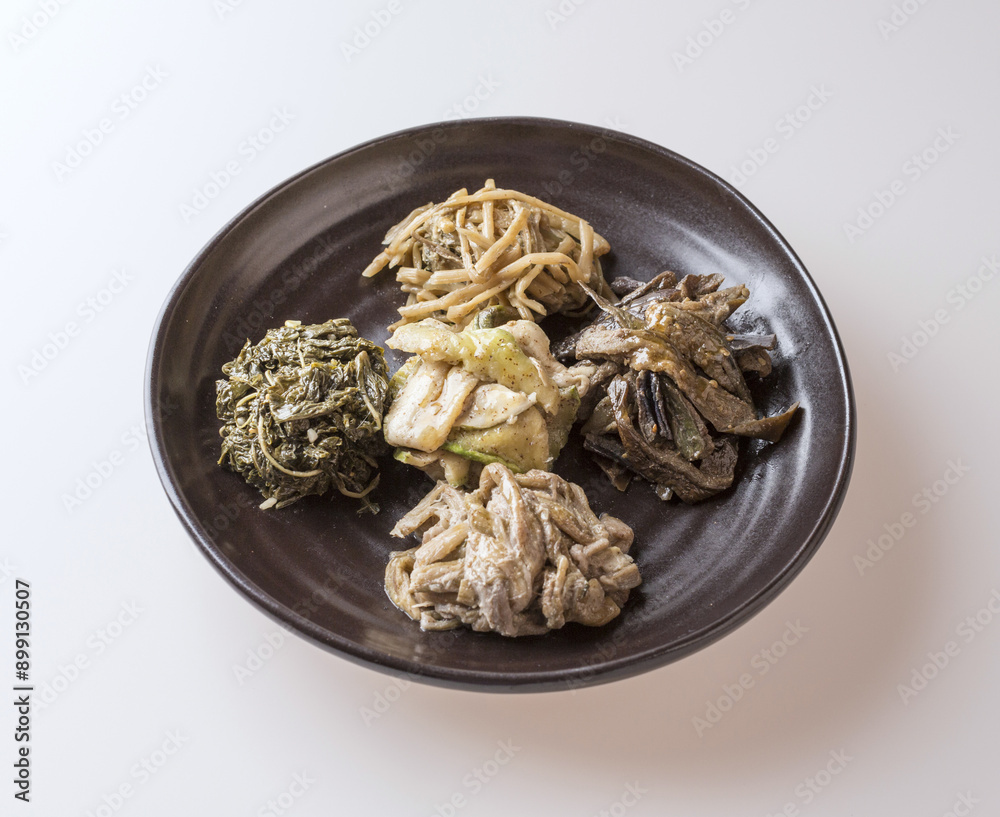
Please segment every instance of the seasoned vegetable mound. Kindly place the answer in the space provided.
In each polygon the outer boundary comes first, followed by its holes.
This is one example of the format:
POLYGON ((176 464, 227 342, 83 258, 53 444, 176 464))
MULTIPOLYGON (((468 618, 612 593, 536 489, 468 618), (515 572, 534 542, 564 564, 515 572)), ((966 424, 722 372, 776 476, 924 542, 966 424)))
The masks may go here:
POLYGON ((394 396, 385 420, 384 433, 387 443, 396 447, 396 458, 419 468, 435 479, 443 477, 454 486, 474 486, 479 481, 479 463, 500 462, 519 473, 535 469, 549 470, 568 438, 582 394, 586 392, 589 374, 596 366, 584 364, 570 369, 557 362, 549 350, 549 340, 541 328, 531 321, 513 320, 498 326, 482 327, 484 311, 470 327, 460 332, 432 318, 399 327, 387 341, 389 347, 414 354, 394 376, 389 386, 394 396))
POLYGON ((261 508, 281 508, 311 494, 324 494, 333 487, 346 496, 363 499, 363 510, 378 511, 366 496, 378 484, 377 457, 386 450, 382 435, 382 419, 388 395, 388 373, 382 349, 359 335, 349 320, 339 319, 316 325, 303 325, 298 321, 287 321, 282 328, 268 330, 262 341, 254 346, 248 340, 236 359, 221 367, 226 379, 217 380, 217 417, 223 421, 220 464, 240 474, 266 498, 261 508))
POLYGON ((471 194, 464 188, 453 193, 446 201, 420 206, 389 230, 383 243, 385 247, 362 273, 368 278, 387 267, 396 269, 396 277, 407 297, 407 304, 398 309, 402 319, 389 329, 429 317, 465 328, 484 307, 497 306, 513 309, 521 319, 535 321, 557 312, 570 314, 588 306, 586 297, 577 284, 583 282, 599 292, 609 294, 599 260, 611 247, 585 220, 517 190, 498 189, 490 178, 483 188, 471 194))
POLYGON ((385 573, 385 590, 394 604, 427 630, 443 630, 465 625, 476 631, 494 631, 506 636, 538 635, 572 622, 593 626, 605 625, 619 614, 632 589, 642 583, 638 569, 628 552, 634 533, 624 522, 605 514, 599 520, 592 511, 582 488, 551 473, 535 470, 519 475, 497 462, 484 467, 477 491, 463 492, 442 481, 397 523, 391 534, 400 538, 421 531, 422 545, 392 554, 385 573))
POLYGON ((797 402, 777 415, 760 417, 743 374, 766 376, 772 369, 768 351, 776 345, 774 335, 731 334, 723 322, 750 296, 744 285, 721 289, 722 275, 689 275, 680 281, 668 270, 645 284, 618 278, 611 285, 625 296, 615 305, 591 290, 590 294, 604 312, 592 324, 559 344, 556 355, 599 363, 587 404, 582 411, 585 446, 619 490, 625 490, 634 474, 650 482, 661 500, 676 495, 686 503, 699 502, 728 488, 734 480, 740 437, 777 442, 795 415, 797 402))

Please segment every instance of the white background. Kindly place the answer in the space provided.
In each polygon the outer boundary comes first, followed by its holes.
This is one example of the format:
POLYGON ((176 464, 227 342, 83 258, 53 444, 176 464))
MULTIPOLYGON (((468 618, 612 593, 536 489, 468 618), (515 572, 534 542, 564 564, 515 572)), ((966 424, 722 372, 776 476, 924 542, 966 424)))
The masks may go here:
POLYGON ((0 688, 13 683, 15 579, 30 581, 33 605, 32 803, 14 801, 15 710, 0 704, 0 813, 41 815, 511 815, 855 815, 999 814, 1000 626, 1000 562, 996 549, 997 261, 1000 250, 997 5, 987 2, 717 0, 672 4, 648 2, 350 3, 178 0, 127 4, 7 0, 0 15, 0 255, 4 368, 3 435, 6 530, 0 551, 0 688), (858 402, 859 436, 853 479, 840 516, 815 558, 778 599, 742 628, 692 657, 633 679, 574 692, 510 695, 459 692, 394 681, 281 632, 222 579, 191 544, 161 490, 143 436, 141 394, 148 342, 159 307, 186 264, 221 226, 260 194, 305 167, 367 139, 449 116, 538 115, 613 127, 676 150, 732 181, 767 215, 800 255, 827 300, 846 346, 858 402), (230 160, 240 161, 240 174, 195 216, 181 211, 230 160), (289 121, 252 160, 238 147, 269 124, 277 108, 289 121), (791 625, 805 630, 774 664, 763 656, 791 625), (70 502, 77 480, 111 470, 85 502, 70 502), (71 154, 104 119, 108 133, 70 168, 71 154), (753 682, 734 703, 726 697, 744 674, 753 682), (727 712, 703 726, 720 700, 727 712))

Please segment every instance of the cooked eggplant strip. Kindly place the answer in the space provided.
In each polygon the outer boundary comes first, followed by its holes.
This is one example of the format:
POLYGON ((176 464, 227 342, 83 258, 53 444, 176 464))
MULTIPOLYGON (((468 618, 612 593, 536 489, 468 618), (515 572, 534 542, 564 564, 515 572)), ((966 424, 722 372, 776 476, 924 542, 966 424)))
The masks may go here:
MULTIPOLYGON (((592 322, 591 326, 618 326, 644 325, 649 306, 669 302, 673 308, 702 318, 711 325, 720 326, 746 299, 749 293, 745 287, 735 287, 720 291, 715 291, 721 281, 721 276, 687 275, 678 286, 674 273, 667 271, 628 293, 616 304, 611 303, 605 292, 603 302, 590 296, 602 308, 602 313, 592 322), (685 292, 701 293, 698 300, 685 300, 685 292), (631 316, 635 321, 624 317, 631 316)), ((575 346, 584 330, 580 330, 554 345, 553 352, 559 359, 564 360, 575 356, 575 346)), ((626 278, 616 278, 614 284, 622 291, 634 281, 626 278)))
POLYGON ((749 298, 749 290, 744 286, 737 286, 709 293, 696 300, 679 302, 680 308, 695 312, 716 325, 720 325, 732 315, 749 298))
POLYGON ((618 305, 591 289, 585 284, 581 283, 579 287, 595 303, 600 307, 601 313, 591 325, 568 337, 553 347, 553 353, 557 358, 564 359, 568 357, 582 357, 577 352, 577 344, 587 331, 596 327, 607 327, 640 328, 644 326, 641 316, 632 314, 618 305))
POLYGON ((724 276, 717 273, 706 275, 688 274, 678 284, 679 300, 689 300, 694 301, 716 292, 724 281, 724 276))
MULTIPOLYGON (((649 385, 650 391, 653 401, 653 406, 657 419, 661 436, 676 443, 678 439, 678 421, 672 416, 675 410, 686 410, 690 404, 685 401, 674 407, 667 405, 667 395, 665 390, 667 385, 672 385, 669 379, 657 373, 652 373, 649 385)), ((699 453, 706 447, 700 444, 694 444, 688 439, 683 447, 678 442, 679 447, 688 459, 695 459, 694 454, 699 453)), ((684 400, 674 386, 673 391, 680 400, 684 400)), ((692 407, 691 412, 696 414, 692 407)))
MULTIPOLYGON (((718 289, 724 279, 717 274, 707 276, 688 274, 678 284, 674 272, 665 271, 639 287, 625 294, 625 282, 632 279, 616 278, 614 284, 617 288, 616 292, 621 298, 619 306, 638 316, 643 316, 648 305, 665 301, 675 303, 681 308, 694 311, 717 325, 721 324, 740 306, 745 302, 749 294, 748 288, 741 285, 722 290, 718 289)), ((607 323, 608 318, 597 318, 607 323)))
POLYGON ((616 423, 610 399, 606 394, 606 390, 602 390, 603 396, 583 425, 581 431, 584 435, 613 433, 616 427, 616 423))
MULTIPOLYGON (((740 306, 745 302, 748 296, 748 290, 742 286, 733 287, 722 290, 704 292, 698 299, 686 299, 683 295, 683 286, 655 289, 635 297, 627 296, 621 300, 619 305, 630 313, 642 318, 650 305, 669 302, 677 308, 697 314, 718 327, 740 306)), ((704 285, 692 285, 696 290, 704 285)), ((688 275, 684 280, 694 277, 702 277, 688 275)))
MULTIPOLYGON (((700 375, 687 356, 657 331, 644 329, 608 329, 595 324, 583 331, 576 345, 576 357, 616 360, 634 369, 662 372, 669 376, 705 419, 718 432, 765 439, 776 442, 790 418, 790 414, 783 422, 759 422, 753 406, 726 390, 715 380, 700 375)), ((793 413, 798 404, 788 410, 793 413)))
POLYGON ((669 340, 678 348, 686 352, 692 361, 725 389, 752 407, 753 401, 739 367, 727 343, 726 337, 717 326, 691 310, 685 310, 671 303, 660 302, 650 306, 646 312, 646 325, 669 340))
POLYGON ((609 281, 609 286, 614 293, 620 298, 644 286, 644 283, 627 276, 619 276, 609 281))
MULTIPOLYGON (((633 474, 627 467, 617 460, 607 457, 588 447, 587 442, 590 438, 589 434, 585 439, 584 446, 591 454, 593 459, 605 474, 616 489, 622 492, 626 491, 631 482, 633 474)), ((608 440, 613 439, 607 436, 608 440)))
POLYGON ((594 406, 589 416, 583 410, 585 446, 616 486, 623 488, 622 469, 627 468, 651 482, 662 499, 675 493, 685 502, 697 501, 728 487, 732 483, 737 449, 729 435, 755 437, 776 443, 797 411, 797 403, 774 417, 758 417, 743 371, 765 374, 772 368, 768 349, 775 347, 774 335, 733 335, 724 328, 724 321, 750 296, 745 285, 722 289, 722 275, 687 275, 678 283, 673 272, 664 272, 642 286, 630 279, 614 279, 612 290, 622 298, 614 304, 607 295, 581 287, 602 311, 591 324, 558 344, 555 351, 565 359, 603 361, 586 404, 594 406))
POLYGON ((692 405, 681 393, 668 377, 654 374, 653 381, 657 406, 665 415, 671 434, 680 454, 688 461, 700 460, 712 449, 712 440, 704 423, 692 405))
MULTIPOLYGON (((752 407, 723 389, 718 383, 700 375, 682 353, 663 337, 649 330, 606 329, 601 327, 591 327, 577 343, 577 357, 617 360, 636 370, 646 369, 667 374, 706 419, 717 431, 725 433, 742 433, 733 430, 738 427, 752 428, 746 425, 757 418, 752 407)), ((751 432, 743 436, 754 436, 751 432)))
MULTIPOLYGON (((643 284, 636 282, 637 286, 630 291, 615 291, 622 299, 623 306, 653 292, 664 291, 669 293, 675 290, 677 285, 677 278, 674 272, 668 270, 656 275, 649 281, 643 284)), ((624 285, 619 282, 619 289, 624 289, 624 285)), ((620 282, 624 279, 619 278, 615 280, 620 282)))
POLYGON ((726 336, 726 343, 731 351, 737 352, 754 349, 769 350, 775 350, 777 343, 776 335, 772 334, 730 334, 726 336))
POLYGON ((641 283, 633 279, 622 277, 616 278, 611 284, 613 291, 620 297, 623 306, 631 304, 654 293, 663 292, 671 300, 696 300, 716 291, 724 281, 724 277, 719 274, 704 275, 688 274, 678 283, 676 274, 668 270, 659 274, 646 283, 641 283))
POLYGON ((611 319, 616 325, 628 329, 634 329, 643 328, 645 324, 641 316, 633 314, 619 305, 613 303, 602 295, 581 282, 579 286, 593 302, 598 305, 605 317, 611 319))
MULTIPOLYGON (((736 461, 736 447, 728 440, 721 442, 700 468, 684 460, 662 445, 653 447, 644 442, 633 426, 625 425, 625 436, 632 446, 632 450, 627 450, 620 437, 601 435, 586 435, 583 447, 593 455, 596 463, 611 477, 626 472, 639 476, 652 484, 659 497, 665 500, 675 493, 683 501, 688 504, 703 500, 729 487, 733 480, 726 480, 725 473, 731 461, 734 470, 736 461), (693 479, 703 484, 694 484, 693 479)), ((618 490, 625 490, 629 484, 625 481, 622 488, 612 479, 618 490)))
POLYGON ((616 417, 619 435, 628 467, 654 484, 666 484, 686 503, 696 502, 728 488, 732 484, 737 459, 735 446, 726 437, 717 440, 713 451, 704 459, 701 467, 697 467, 681 457, 677 450, 664 443, 650 444, 636 428, 629 409, 633 388, 625 378, 616 378, 609 386, 608 391, 616 417))
POLYGON ((559 341, 552 343, 551 348, 552 353, 556 359, 565 364, 577 359, 576 345, 584 329, 567 336, 559 341))
POLYGON ((762 378, 767 377, 772 370, 772 362, 769 351, 776 348, 776 336, 772 334, 768 335, 754 334, 729 334, 727 338, 727 346, 733 353, 736 363, 743 373, 752 372, 762 378))
POLYGON ((798 401, 784 412, 778 415, 757 419, 736 425, 728 430, 733 434, 761 439, 774 443, 779 441, 795 414, 799 406, 798 401))
POLYGON ((630 372, 627 376, 632 383, 636 394, 637 417, 639 428, 647 442, 653 443, 661 434, 659 421, 651 389, 651 380, 657 376, 647 371, 642 371, 637 373, 630 372))
POLYGON ((770 355, 764 349, 754 348, 740 351, 735 353, 737 364, 743 372, 752 372, 763 378, 768 376, 772 370, 772 363, 770 355))

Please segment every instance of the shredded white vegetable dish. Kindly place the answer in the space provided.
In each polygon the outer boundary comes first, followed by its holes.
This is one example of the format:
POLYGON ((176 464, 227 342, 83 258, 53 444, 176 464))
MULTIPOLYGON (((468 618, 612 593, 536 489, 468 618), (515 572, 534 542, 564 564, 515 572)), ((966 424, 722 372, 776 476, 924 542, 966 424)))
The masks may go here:
POLYGON ((536 321, 555 312, 570 314, 588 307, 586 293, 573 283, 582 282, 601 294, 610 293, 601 268, 600 257, 611 249, 607 241, 593 230, 587 221, 519 191, 497 188, 491 178, 482 189, 470 194, 463 187, 445 201, 421 206, 389 230, 383 242, 386 247, 362 273, 367 278, 387 267, 396 270, 397 280, 407 294, 407 303, 398 310, 402 318, 389 329, 430 317, 464 328, 486 306, 501 306, 515 309, 522 319, 536 321))

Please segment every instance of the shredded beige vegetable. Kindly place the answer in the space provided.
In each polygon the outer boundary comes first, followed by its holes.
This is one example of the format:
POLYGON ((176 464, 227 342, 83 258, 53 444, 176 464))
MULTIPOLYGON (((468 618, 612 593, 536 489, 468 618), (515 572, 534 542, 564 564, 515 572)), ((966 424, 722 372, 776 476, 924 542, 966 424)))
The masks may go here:
POLYGON ((607 241, 593 230, 587 221, 519 191, 498 189, 490 178, 482 189, 470 194, 464 188, 453 193, 446 201, 418 208, 389 230, 383 242, 385 247, 362 273, 369 278, 386 267, 396 270, 396 277, 407 297, 406 304, 398 310, 402 318, 390 328, 432 317, 464 328, 481 309, 491 306, 511 307, 524 320, 536 321, 551 313, 585 310, 589 304, 580 282, 603 294, 609 294, 599 259, 611 249, 607 241))

